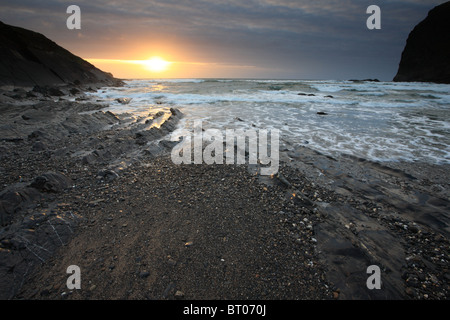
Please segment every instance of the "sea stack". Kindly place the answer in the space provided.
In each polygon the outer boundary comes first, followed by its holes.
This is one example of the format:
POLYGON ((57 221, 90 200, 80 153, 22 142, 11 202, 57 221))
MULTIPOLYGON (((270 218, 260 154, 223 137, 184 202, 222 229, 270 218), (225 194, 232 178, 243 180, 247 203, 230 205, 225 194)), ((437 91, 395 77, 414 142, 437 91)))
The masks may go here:
POLYGON ((8 85, 17 86, 45 86, 74 84, 107 86, 119 85, 120 81, 116 79, 109 73, 103 72, 88 62, 66 50, 47 38, 42 34, 25 29, 5 24, 0 21, 0 86, 8 85))
POLYGON ((435 7, 429 11, 428 16, 414 28, 408 37, 406 45, 402 54, 398 72, 392 81, 405 82, 419 82, 450 83, 450 1, 435 7))

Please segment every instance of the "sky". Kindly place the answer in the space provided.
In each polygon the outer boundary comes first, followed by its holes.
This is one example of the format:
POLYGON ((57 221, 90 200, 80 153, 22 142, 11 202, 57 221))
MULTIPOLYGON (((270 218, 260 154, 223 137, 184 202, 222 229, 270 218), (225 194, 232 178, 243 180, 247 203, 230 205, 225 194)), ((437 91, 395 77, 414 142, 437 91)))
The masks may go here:
POLYGON ((409 32, 426 17, 429 10, 446 1, 424 0, 367 0, 199 0, 94 0, 76 0, 72 1, 54 0, 0 0, 0 20, 5 23, 39 32, 71 52, 119 78, 241 78, 342 80, 376 78, 382 81, 391 81, 395 75, 409 32), (78 5, 81 11, 81 29, 69 30, 65 24, 70 15, 66 12, 68 5, 78 5), (377 5, 381 10, 381 29, 369 30, 365 23, 371 15, 365 12, 370 5, 377 5), (156 68, 146 61, 153 57, 158 57, 170 63, 164 68, 156 68))

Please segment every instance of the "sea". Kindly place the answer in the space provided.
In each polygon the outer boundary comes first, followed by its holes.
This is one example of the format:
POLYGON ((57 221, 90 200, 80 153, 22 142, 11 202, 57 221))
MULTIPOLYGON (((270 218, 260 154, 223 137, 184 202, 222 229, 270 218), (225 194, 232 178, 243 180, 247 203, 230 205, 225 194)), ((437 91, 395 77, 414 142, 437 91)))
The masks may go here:
POLYGON ((201 120, 203 129, 253 129, 280 129, 280 147, 302 145, 333 157, 345 154, 377 162, 394 161, 421 162, 433 164, 450 164, 450 85, 443 84, 364 81, 308 80, 205 79, 152 79, 148 80, 127 80, 125 86, 103 88, 91 94, 93 98, 105 101, 109 106, 104 109, 116 113, 140 117, 169 108, 176 108, 183 112, 184 116, 175 133, 193 129, 194 121, 201 120), (131 98, 130 104, 120 104, 116 98, 131 98))

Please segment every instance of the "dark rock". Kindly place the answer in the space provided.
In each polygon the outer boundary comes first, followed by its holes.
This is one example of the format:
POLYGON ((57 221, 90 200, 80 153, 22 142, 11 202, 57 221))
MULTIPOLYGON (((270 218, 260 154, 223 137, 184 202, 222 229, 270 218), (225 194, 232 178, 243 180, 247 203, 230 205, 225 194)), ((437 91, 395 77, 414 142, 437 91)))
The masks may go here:
POLYGON ((373 79, 367 78, 369 79, 362 79, 364 80, 356 79, 350 79, 347 81, 356 82, 354 83, 370 82, 380 82, 380 80, 375 78, 373 79))
POLYGON ((450 66, 449 62, 450 52, 450 2, 446 2, 430 10, 427 17, 414 28, 409 35, 403 52, 401 58, 398 71, 393 81, 420 82, 450 83, 450 66))
POLYGON ((417 225, 413 223, 409 223, 408 226, 408 230, 409 230, 414 233, 420 232, 419 231, 419 229, 417 225))
POLYGON ((31 91, 30 91, 26 93, 26 98, 36 98, 37 96, 36 94, 31 91))
POLYGON ((17 186, 12 186, 5 190, 0 193, 0 225, 4 225, 8 224, 11 220, 13 215, 16 211, 33 202, 41 198, 40 193, 36 189, 23 186, 19 185, 17 186))
MULTIPOLYGON (((85 84, 92 83, 108 85, 119 85, 123 83, 115 78, 111 74, 103 72, 88 62, 74 55, 39 33, 25 29, 5 24, 0 21, 0 75, 0 85, 30 86, 35 85, 56 85, 73 83, 77 81, 85 84)), ((57 94, 56 90, 53 94, 57 94)))
POLYGON ((49 87, 48 90, 48 94, 51 96, 58 96, 58 97, 66 95, 63 93, 65 92, 63 92, 57 88, 53 87, 49 87))
POLYGON ((319 111, 319 112, 316 113, 319 115, 328 115, 328 113, 319 111))
POLYGON ((47 94, 47 92, 46 88, 38 85, 35 85, 32 90, 32 92, 39 93, 45 95, 43 94, 47 94))
POLYGON ((69 90, 70 94, 75 95, 80 93, 82 92, 78 89, 76 88, 72 88, 69 90))
POLYGON ((409 296, 413 297, 415 294, 414 289, 410 287, 408 287, 405 289, 405 293, 409 296))
POLYGON ((45 96, 56 96, 60 97, 65 95, 65 93, 58 88, 57 87, 49 86, 43 86, 35 85, 33 88, 32 92, 39 93, 45 96))
POLYGON ((174 283, 170 283, 165 289, 163 292, 163 298, 168 298, 168 296, 172 293, 174 293, 176 287, 174 283))
POLYGON ((24 89, 20 88, 16 88, 11 92, 4 93, 4 95, 17 100, 25 99, 27 97, 27 93, 24 89))
POLYGON ((148 132, 144 132, 140 131, 142 132, 137 132, 135 135, 135 143, 142 146, 143 145, 144 145, 148 142, 147 137, 149 135, 148 132))
MULTIPOLYGON (((34 131, 28 135, 28 140, 31 140, 29 141, 39 138, 44 137, 46 134, 43 132, 39 130, 35 130, 37 131, 34 131)), ((29 118, 28 116, 25 117, 29 118)))
POLYGON ((40 292, 40 296, 45 297, 50 295, 50 291, 47 289, 45 289, 40 292))
POLYGON ((47 150, 47 148, 48 148, 46 144, 40 141, 36 141, 32 146, 32 151, 38 151, 36 152, 47 150))
POLYGON ((85 165, 87 164, 91 164, 96 162, 98 157, 93 153, 91 153, 82 157, 81 163, 85 165))
MULTIPOLYGON (((154 119, 158 118, 164 115, 165 113, 161 111, 159 111, 154 115, 154 119)), ((174 114, 173 112, 172 114, 174 114)), ((171 111, 172 113, 172 110, 171 111)))
POLYGON ((52 172, 48 172, 44 174, 35 178, 35 179, 30 185, 31 187, 43 192, 60 192, 67 188, 71 187, 71 180, 65 176, 59 173, 52 172))
POLYGON ((144 155, 154 157, 160 155, 164 152, 164 148, 159 145, 157 145, 151 144, 147 149, 143 150, 143 153, 144 155))
POLYGON ((166 149, 170 149, 170 150, 174 148, 179 142, 178 141, 162 140, 157 144, 160 146, 166 149))
POLYGON ((173 108, 170 108, 170 111, 173 116, 175 116, 179 117, 183 115, 181 111, 177 109, 173 108))
POLYGON ((97 174, 97 176, 102 178, 108 181, 112 181, 119 177, 117 173, 115 171, 108 169, 102 169, 104 170, 100 170, 97 174))
POLYGON ((131 102, 132 98, 118 98, 114 100, 122 104, 129 104, 131 102))

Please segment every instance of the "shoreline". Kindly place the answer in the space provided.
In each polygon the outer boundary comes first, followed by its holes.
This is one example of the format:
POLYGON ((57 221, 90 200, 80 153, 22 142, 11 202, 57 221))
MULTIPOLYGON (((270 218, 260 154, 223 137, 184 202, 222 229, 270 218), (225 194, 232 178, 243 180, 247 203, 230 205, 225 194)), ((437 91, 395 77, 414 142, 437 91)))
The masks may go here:
POLYGON ((337 159, 323 155, 305 147, 288 146, 281 154, 279 175, 273 178, 256 176, 244 165, 174 165, 167 154, 175 143, 162 139, 175 128, 182 115, 175 109, 166 108, 165 115, 168 119, 160 129, 148 127, 162 114, 150 114, 144 118, 129 120, 109 112, 98 111, 105 105, 50 99, 31 104, 25 92, 22 98, 5 99, 16 105, 1 105, 2 190, 0 194, 3 225, 0 230, 2 299, 253 299, 448 299, 449 207, 448 166, 408 164, 380 164, 344 156, 337 159), (67 290, 65 269, 70 265, 81 267, 82 290, 67 290), (374 264, 381 268, 382 290, 370 290, 366 288, 367 267, 374 264))

